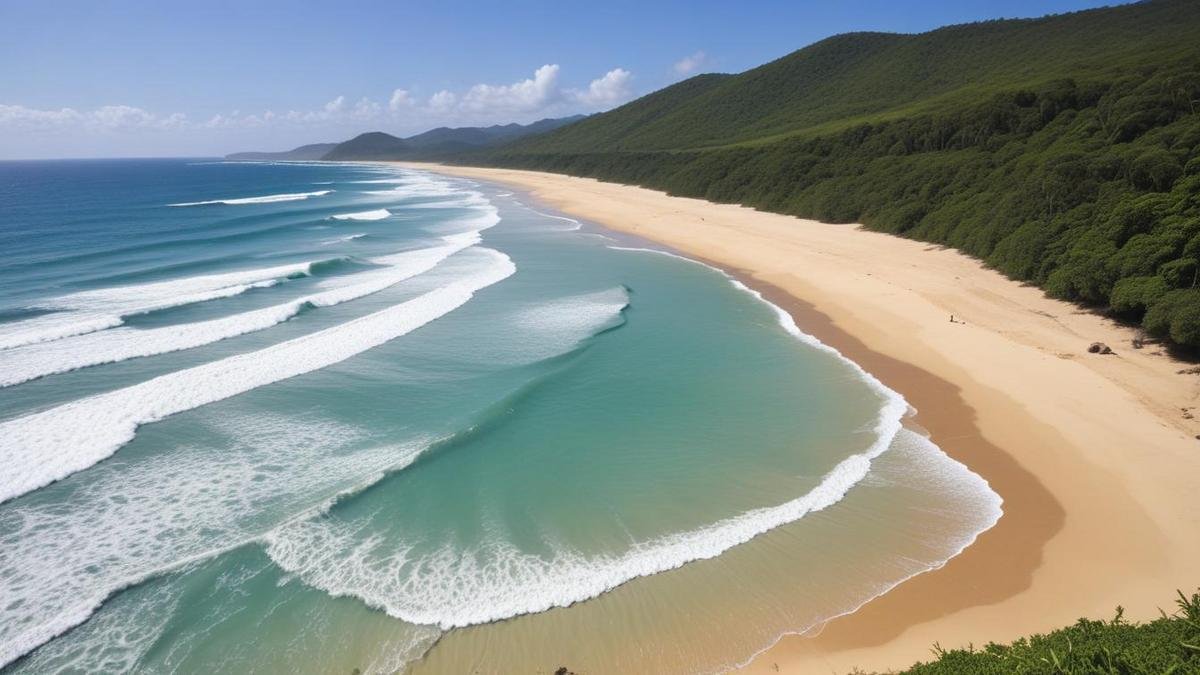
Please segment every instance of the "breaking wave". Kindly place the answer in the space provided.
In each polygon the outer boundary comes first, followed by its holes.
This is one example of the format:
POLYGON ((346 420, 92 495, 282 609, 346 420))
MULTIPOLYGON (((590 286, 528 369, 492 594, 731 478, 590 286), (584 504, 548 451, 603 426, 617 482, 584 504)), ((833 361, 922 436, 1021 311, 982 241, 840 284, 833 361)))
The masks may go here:
POLYGON ((211 320, 147 329, 123 327, 0 351, 0 387, 11 386, 41 377, 92 366, 189 349, 268 328, 293 318, 308 308, 333 306, 379 292, 432 269, 445 259, 479 241, 478 235, 472 237, 444 238, 444 245, 396 254, 381 259, 388 263, 387 269, 360 273, 350 277, 353 283, 272 306, 211 320))
POLYGON ((366 211, 329 216, 332 220, 341 220, 372 221, 385 219, 391 216, 391 212, 386 209, 377 209, 366 211))
POLYGON ((238 205, 271 203, 304 200, 313 197, 323 196, 334 192, 334 190, 320 190, 311 192, 278 194, 252 197, 177 203, 167 204, 172 207, 183 207, 213 205, 238 205))
POLYGON ((239 295, 252 289, 272 286, 286 279, 312 275, 320 267, 345 262, 345 257, 233 272, 189 277, 160 282, 95 289, 38 301, 33 307, 54 311, 30 319, 0 324, 0 350, 80 335, 115 327, 124 323, 124 317, 239 295))
POLYGON ((138 426, 285 379, 324 368, 406 334, 446 314, 469 301, 475 292, 513 275, 516 268, 506 255, 490 249, 475 249, 480 265, 473 273, 413 299, 339 325, 255 351, 156 377, 146 382, 69 403, 0 423, 0 463, 9 469, 0 480, 0 502, 9 500, 96 464, 133 439, 138 426))

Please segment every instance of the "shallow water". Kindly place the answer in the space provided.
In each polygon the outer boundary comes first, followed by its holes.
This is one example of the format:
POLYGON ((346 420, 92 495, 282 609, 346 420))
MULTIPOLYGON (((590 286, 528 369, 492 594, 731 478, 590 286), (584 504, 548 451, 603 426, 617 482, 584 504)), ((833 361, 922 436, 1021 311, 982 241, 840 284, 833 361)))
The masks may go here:
POLYGON ((951 557, 999 516, 999 498, 977 477, 919 436, 899 428, 906 404, 859 368, 800 332, 783 313, 716 270, 652 251, 633 250, 492 186, 384 166, 124 160, 111 162, 0 163, 0 243, 8 253, 0 273, 0 460, 15 469, 0 478, 0 662, 14 672, 105 671, 178 672, 454 672, 619 671, 709 672, 742 662, 785 632, 808 629, 951 557))

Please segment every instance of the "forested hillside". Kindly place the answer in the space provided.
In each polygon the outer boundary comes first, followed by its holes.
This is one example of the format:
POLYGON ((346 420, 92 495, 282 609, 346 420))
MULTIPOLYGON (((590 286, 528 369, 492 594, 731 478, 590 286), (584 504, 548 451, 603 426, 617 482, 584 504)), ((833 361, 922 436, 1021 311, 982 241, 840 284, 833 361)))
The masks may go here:
POLYGON ((461 157, 459 161, 549 170, 640 184, 674 193, 836 222, 861 222, 870 228, 960 248, 1014 278, 1038 284, 1053 296, 1097 306, 1181 346, 1200 347, 1200 1, 1154 0, 1142 3, 1031 20, 997 21, 945 28, 919 35, 855 34, 833 37, 742 75, 697 77, 551 133, 461 157))

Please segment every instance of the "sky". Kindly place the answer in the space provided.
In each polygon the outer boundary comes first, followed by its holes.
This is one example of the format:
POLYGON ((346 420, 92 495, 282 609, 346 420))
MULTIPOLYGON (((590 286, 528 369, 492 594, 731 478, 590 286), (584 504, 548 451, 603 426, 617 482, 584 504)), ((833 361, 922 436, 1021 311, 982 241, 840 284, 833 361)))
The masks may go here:
POLYGON ((86 157, 215 156, 242 150, 281 150, 307 143, 340 141, 375 129, 403 136, 440 126, 467 126, 519 122, 606 110, 700 72, 742 72, 829 36, 850 31, 920 32, 949 24, 997 18, 1038 16, 1111 4, 1086 0, 960 0, 943 2, 879 0, 635 0, 508 0, 504 2, 347 0, 208 0, 202 3, 165 0, 0 0, 0 159, 86 157))

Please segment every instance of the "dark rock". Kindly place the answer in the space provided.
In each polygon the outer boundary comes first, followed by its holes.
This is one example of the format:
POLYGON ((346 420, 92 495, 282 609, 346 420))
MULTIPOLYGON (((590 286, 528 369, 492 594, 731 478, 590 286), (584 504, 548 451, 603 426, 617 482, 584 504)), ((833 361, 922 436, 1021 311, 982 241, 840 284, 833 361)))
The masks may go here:
POLYGON ((1093 342, 1088 348, 1088 353, 1100 354, 1105 355, 1114 353, 1110 347, 1104 343, 1100 342, 1093 342))

